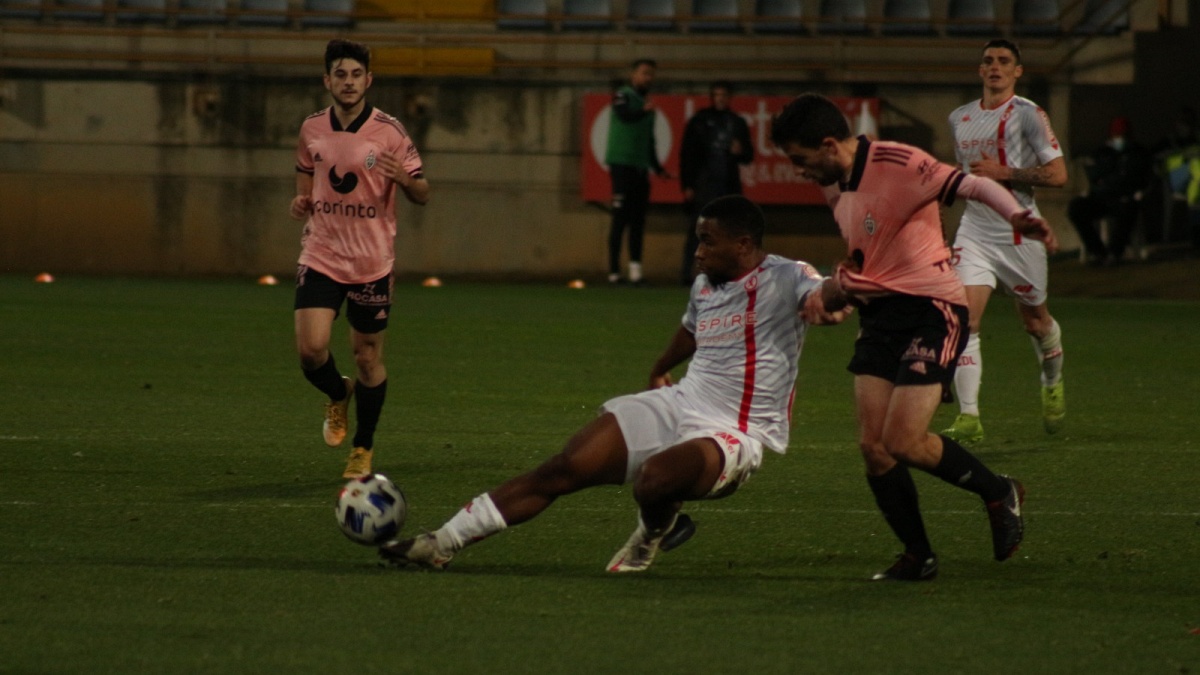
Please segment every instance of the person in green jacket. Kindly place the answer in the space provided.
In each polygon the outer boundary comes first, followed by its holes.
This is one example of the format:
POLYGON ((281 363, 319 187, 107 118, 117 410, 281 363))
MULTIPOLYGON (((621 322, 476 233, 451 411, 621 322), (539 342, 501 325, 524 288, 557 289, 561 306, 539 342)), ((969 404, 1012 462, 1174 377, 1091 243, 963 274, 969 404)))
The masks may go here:
POLYGON ((609 239, 609 283, 620 283, 620 256, 625 230, 629 230, 629 283, 640 284, 644 280, 641 262, 645 221, 650 195, 649 170, 662 177, 670 177, 658 160, 655 147, 654 128, 657 113, 647 97, 656 73, 657 63, 650 59, 638 59, 632 63, 629 84, 620 87, 614 95, 605 159, 612 182, 612 212, 609 239))

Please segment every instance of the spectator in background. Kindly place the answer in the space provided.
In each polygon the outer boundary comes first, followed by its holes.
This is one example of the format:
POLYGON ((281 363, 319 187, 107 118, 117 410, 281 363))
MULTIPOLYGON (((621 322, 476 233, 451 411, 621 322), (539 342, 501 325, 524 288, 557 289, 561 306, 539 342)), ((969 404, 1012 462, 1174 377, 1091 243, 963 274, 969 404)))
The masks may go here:
POLYGON ((698 245, 696 223, 701 207, 718 197, 742 193, 739 165, 750 163, 753 158, 753 149, 748 125, 742 117, 730 109, 732 85, 725 81, 717 81, 710 86, 711 106, 700 110, 687 122, 682 139, 680 154, 680 177, 686 220, 686 236, 681 273, 681 283, 690 287, 695 275, 695 252, 698 245))
MULTIPOLYGON (((1193 247, 1200 250, 1200 128, 1198 128, 1196 111, 1189 106, 1183 106, 1171 134, 1157 147, 1155 152, 1156 170, 1161 173, 1163 180, 1155 183, 1156 187, 1162 186, 1169 190, 1172 198, 1171 203, 1186 203, 1186 219, 1193 247)), ((1168 207, 1162 215, 1162 220, 1166 223, 1174 219, 1173 210, 1168 207)))
POLYGON ((660 176, 669 177, 657 158, 654 131, 656 111, 648 99, 649 90, 656 74, 656 61, 649 59, 638 59, 632 63, 629 83, 619 88, 614 96, 605 159, 612 181, 612 206, 611 225, 608 243, 609 259, 608 281, 614 284, 620 282, 620 256, 625 230, 629 230, 629 282, 639 284, 644 280, 641 262, 645 222, 650 196, 649 170, 660 176))
POLYGON ((1083 242, 1089 264, 1118 264, 1122 259, 1131 235, 1139 217, 1150 175, 1151 163, 1149 153, 1132 138, 1132 127, 1127 117, 1115 117, 1110 123, 1108 140, 1086 160, 1085 168, 1089 183, 1088 193, 1071 199, 1068 209, 1068 216, 1083 242), (1105 218, 1111 219, 1111 231, 1107 244, 1100 235, 1099 224, 1105 218))

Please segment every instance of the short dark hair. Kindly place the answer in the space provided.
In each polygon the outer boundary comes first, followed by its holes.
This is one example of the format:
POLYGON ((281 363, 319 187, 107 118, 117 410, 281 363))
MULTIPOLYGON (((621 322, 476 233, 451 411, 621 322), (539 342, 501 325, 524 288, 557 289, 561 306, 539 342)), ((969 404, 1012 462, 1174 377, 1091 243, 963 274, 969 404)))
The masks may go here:
POLYGON ((798 96, 786 105, 781 113, 775 116, 772 123, 771 135, 772 143, 781 148, 787 143, 794 143, 806 148, 818 148, 825 138, 832 137, 839 142, 851 137, 850 128, 845 116, 833 101, 822 95, 814 93, 805 93, 798 96))
POLYGON ((630 69, 635 70, 643 65, 647 65, 654 68, 657 68, 657 64, 656 60, 648 58, 640 58, 635 60, 631 64, 630 69))
POLYGON ((361 63, 366 70, 370 70, 370 50, 365 44, 342 39, 335 39, 328 42, 325 51, 325 73, 330 73, 335 63, 341 59, 349 58, 361 63))
POLYGON ((982 52, 988 49, 997 48, 1007 49, 1013 53, 1016 63, 1021 65, 1021 53, 1017 44, 1009 39, 1001 38, 997 38, 988 41, 984 46, 982 52))
POLYGON ((729 93, 733 93, 733 86, 731 81, 725 80, 718 80, 712 82, 709 87, 710 93, 717 89, 723 89, 729 93))
POLYGON ((735 236, 749 236, 755 245, 761 248, 765 229, 765 217, 760 207, 742 195, 727 195, 708 202, 699 213, 700 218, 715 220, 726 233, 735 236))

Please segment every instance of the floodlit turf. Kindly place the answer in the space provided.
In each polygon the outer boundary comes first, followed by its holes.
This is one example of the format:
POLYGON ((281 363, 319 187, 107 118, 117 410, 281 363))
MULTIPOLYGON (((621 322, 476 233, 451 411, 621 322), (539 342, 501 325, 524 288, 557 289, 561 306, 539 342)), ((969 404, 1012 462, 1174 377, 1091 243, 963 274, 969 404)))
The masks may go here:
MULTIPOLYGON (((0 672, 77 673, 949 673, 1194 673, 1200 671, 1200 448, 1197 441, 1200 303, 1054 299, 1052 306, 1065 332, 1068 415, 1064 432, 1052 438, 1042 432, 1033 351, 1007 301, 996 300, 985 323, 983 412, 987 438, 977 451, 994 469, 1019 476, 1029 488, 1026 543, 1013 561, 994 563, 984 511, 974 497, 920 473, 916 478, 941 566, 941 578, 928 584, 879 585, 864 580, 888 564, 898 547, 873 506, 856 450, 848 360, 855 326, 812 329, 801 365, 790 454, 768 456, 761 472, 735 497, 687 507, 699 526, 695 538, 639 576, 606 575, 603 566, 636 524, 629 490, 607 487, 564 498, 541 517, 461 553, 446 574, 381 569, 372 550, 342 538, 332 515, 345 449, 331 450, 320 441, 321 398, 300 375, 293 352, 290 289, 241 283, 61 278, 49 286, 10 276, 0 282, 0 672)), ((376 466, 403 487, 411 504, 406 533, 436 527, 466 500, 556 451, 606 397, 638 389, 684 311, 683 288, 619 289, 449 283, 441 289, 399 286, 388 339, 389 397, 377 439, 376 466)), ((345 373, 353 362, 339 321, 336 354, 345 373)), ((946 405, 934 424, 948 424, 957 410, 946 405)))

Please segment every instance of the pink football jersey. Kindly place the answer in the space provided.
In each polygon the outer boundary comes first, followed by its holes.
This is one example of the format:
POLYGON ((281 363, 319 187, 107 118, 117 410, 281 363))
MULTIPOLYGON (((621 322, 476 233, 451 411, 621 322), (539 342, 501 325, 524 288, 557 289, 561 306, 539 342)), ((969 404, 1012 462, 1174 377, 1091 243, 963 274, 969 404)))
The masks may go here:
POLYGON ((395 205, 396 183, 376 169, 379 156, 386 153, 399 159, 405 172, 419 178, 422 173, 421 159, 404 126, 392 116, 367 106, 359 117, 344 130, 330 107, 307 117, 301 128, 296 159, 296 170, 313 175, 312 211, 303 231, 299 263, 316 269, 342 283, 366 283, 387 276, 393 269, 396 228, 395 205))
POLYGON ((861 136, 850 178, 846 183, 825 188, 825 194, 843 236, 849 244, 850 256, 859 263, 860 271, 839 273, 839 279, 848 290, 864 296, 896 293, 934 298, 961 305, 966 305, 965 291, 950 262, 950 250, 944 241, 938 204, 952 205, 964 174, 954 167, 941 163, 920 148, 893 142, 873 141, 861 136))

